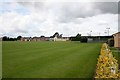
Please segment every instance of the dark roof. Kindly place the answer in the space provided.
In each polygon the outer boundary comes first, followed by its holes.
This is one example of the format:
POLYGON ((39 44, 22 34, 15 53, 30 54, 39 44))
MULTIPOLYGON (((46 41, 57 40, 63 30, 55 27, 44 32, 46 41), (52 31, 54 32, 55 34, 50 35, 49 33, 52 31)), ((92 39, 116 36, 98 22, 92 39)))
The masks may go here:
POLYGON ((49 37, 33 37, 33 39, 38 39, 47 38, 51 38, 49 37))
POLYGON ((31 38, 32 37, 21 37, 25 39, 31 38))
POLYGON ((115 33, 112 35, 119 34, 120 32, 116 32, 118 33, 115 33))

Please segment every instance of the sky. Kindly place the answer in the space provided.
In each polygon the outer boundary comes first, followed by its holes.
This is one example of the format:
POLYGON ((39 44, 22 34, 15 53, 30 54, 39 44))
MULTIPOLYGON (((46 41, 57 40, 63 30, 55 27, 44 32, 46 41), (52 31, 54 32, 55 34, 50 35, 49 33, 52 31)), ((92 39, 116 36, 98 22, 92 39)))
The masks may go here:
POLYGON ((85 2, 83 2, 79 0, 70 0, 69 2, 64 0, 65 1, 47 0, 42 0, 38 1, 30 0, 4 0, 0 2, 0 37, 4 36, 15 37, 19 36, 20 35, 25 37, 32 36, 30 37, 38 36, 38 37, 42 35, 47 36, 51 36, 56 32, 58 32, 64 36, 68 36, 68 37, 77 35, 79 33, 83 36, 91 35, 94 36, 98 36, 111 35, 117 32, 118 32, 118 4, 117 0, 113 0, 110 2, 108 2, 104 0, 104 3, 102 0, 98 2, 97 2, 94 0, 88 1, 90 0, 85 0, 85 2), (109 29, 109 33, 108 35, 108 31, 109 29))

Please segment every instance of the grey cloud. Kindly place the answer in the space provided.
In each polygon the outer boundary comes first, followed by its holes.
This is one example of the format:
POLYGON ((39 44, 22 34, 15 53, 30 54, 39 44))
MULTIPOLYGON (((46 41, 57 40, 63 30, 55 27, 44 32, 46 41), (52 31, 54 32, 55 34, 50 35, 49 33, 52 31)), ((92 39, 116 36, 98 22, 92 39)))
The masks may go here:
POLYGON ((97 9, 95 13, 95 11, 93 11, 93 4, 89 3, 91 4, 86 3, 80 3, 78 2, 79 3, 73 2, 67 2, 65 3, 64 3, 60 6, 62 6, 61 11, 60 15, 61 14, 59 17, 60 18, 59 21, 62 22, 68 22, 74 19, 75 18, 83 18, 91 16, 94 16, 96 13, 97 11, 97 9), (87 6, 86 4, 87 4, 89 5, 87 6))
POLYGON ((53 2, 52 3, 46 2, 18 2, 19 4, 27 7, 33 8, 37 11, 40 12, 47 11, 45 12, 49 14, 49 10, 53 12, 52 13, 56 18, 56 16, 58 17, 57 20, 59 22, 65 23, 73 21, 76 18, 83 18, 95 16, 101 14, 111 13, 112 14, 118 14, 118 3, 116 2, 84 2, 86 3, 78 2, 57 2, 59 3, 53 2))
POLYGON ((52 3, 46 2, 17 2, 20 4, 24 6, 31 7, 39 10, 41 9, 50 7, 50 9, 52 5, 53 6, 57 8, 58 6, 58 9, 62 9, 62 13, 59 14, 63 14, 65 16, 81 17, 84 17, 93 16, 99 13, 110 13, 117 14, 118 12, 118 3, 116 2, 84 2, 86 3, 78 2, 57 2, 59 3, 53 2, 52 3), (47 3, 49 3, 49 5, 44 5, 47 3), (90 6, 91 8, 89 11, 90 6), (57 4, 59 5, 56 5, 57 4), (62 8, 59 8, 60 7, 62 8))
POLYGON ((14 32, 23 33, 28 33, 28 31, 21 29, 16 28, 14 31, 14 32))
MULTIPOLYGON (((95 16, 100 14, 104 14, 108 13, 113 14, 118 14, 118 3, 116 2, 92 2, 90 3, 91 2, 87 3, 89 2, 85 3, 76 2, 78 3, 74 2, 66 2, 68 3, 64 3, 62 4, 61 13, 60 12, 61 16, 59 17, 59 21, 62 22, 66 22, 64 23, 69 22, 75 18, 83 18, 95 16)), ((55 13, 57 14, 56 11, 55 13)))
POLYGON ((37 10, 35 9, 40 10, 44 8, 44 6, 43 2, 28 2, 22 1, 24 2, 20 1, 22 2, 16 2, 19 4, 28 8, 32 9, 33 11, 33 9, 35 10, 37 10))
POLYGON ((102 12, 103 13, 109 13, 118 14, 118 2, 96 2, 95 4, 96 8, 100 9, 102 12))

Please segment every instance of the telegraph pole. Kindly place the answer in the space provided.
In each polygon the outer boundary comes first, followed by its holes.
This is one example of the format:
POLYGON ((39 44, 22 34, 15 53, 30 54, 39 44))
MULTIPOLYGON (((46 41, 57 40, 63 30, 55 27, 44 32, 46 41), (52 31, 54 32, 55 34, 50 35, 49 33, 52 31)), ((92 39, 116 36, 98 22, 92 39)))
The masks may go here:
POLYGON ((99 42, 100 40, 100 31, 99 33, 99 42))
POLYGON ((108 35, 109 37, 109 33, 110 27, 109 27, 105 29, 109 30, 108 31, 108 35))
MULTIPOLYGON (((106 30, 104 33, 107 34, 106 30)), ((107 36, 106 34, 105 36, 107 36)))
POLYGON ((93 31, 90 31, 90 37, 92 32, 93 31))

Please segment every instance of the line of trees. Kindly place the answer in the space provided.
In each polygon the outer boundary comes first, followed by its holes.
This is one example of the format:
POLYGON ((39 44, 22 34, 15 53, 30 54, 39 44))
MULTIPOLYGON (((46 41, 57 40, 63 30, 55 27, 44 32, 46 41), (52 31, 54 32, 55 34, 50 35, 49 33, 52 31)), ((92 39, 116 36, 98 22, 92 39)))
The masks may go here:
POLYGON ((5 35, 2 39, 2 41, 17 41, 17 38, 10 38, 6 36, 5 35))
POLYGON ((16 38, 12 38, 5 36, 3 38, 2 36, 2 41, 16 41, 21 39, 22 37, 23 36, 19 36, 16 38))
POLYGON ((73 41, 79 41, 83 43, 86 43, 88 40, 88 38, 84 36, 80 36, 82 35, 78 33, 76 36, 72 37, 70 37, 70 40, 73 41))
MULTIPOLYGON (((78 33, 76 36, 72 37, 69 38, 71 39, 69 40, 74 41, 87 42, 88 41, 87 37, 80 36, 82 35, 78 33)), ((2 36, 2 41, 14 41, 21 40, 22 36, 18 36, 17 38, 12 38, 5 36, 3 38, 2 36)), ((59 33, 57 31, 53 36, 49 36, 51 37, 49 38, 57 36, 58 38, 62 37, 62 34, 59 35, 59 33)), ((42 36, 40 37, 44 37, 46 36, 42 36)))
POLYGON ((76 36, 72 37, 70 37, 70 40, 73 41, 80 41, 81 37, 81 34, 78 33, 76 36))

